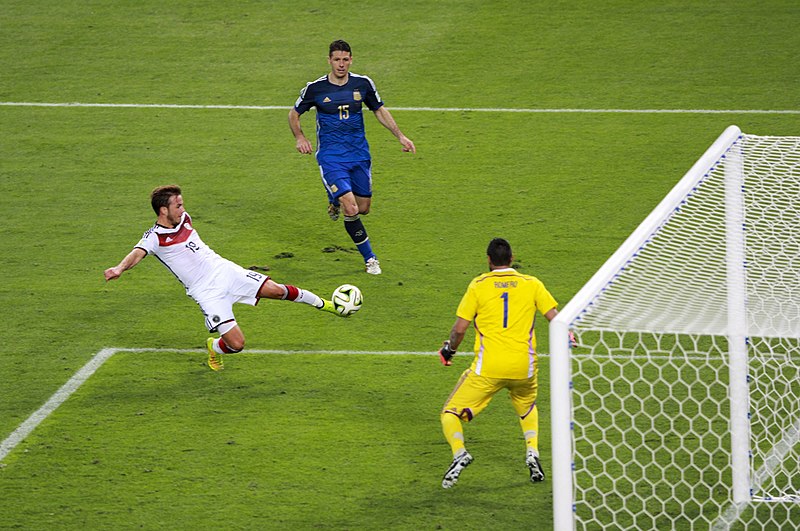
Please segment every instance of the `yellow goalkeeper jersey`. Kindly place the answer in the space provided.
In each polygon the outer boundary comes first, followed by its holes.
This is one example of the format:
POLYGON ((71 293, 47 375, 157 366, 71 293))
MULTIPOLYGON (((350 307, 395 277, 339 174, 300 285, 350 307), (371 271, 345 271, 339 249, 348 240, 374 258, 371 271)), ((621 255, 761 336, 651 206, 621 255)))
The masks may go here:
POLYGON ((491 378, 523 379, 533 377, 536 361, 534 323, 537 309, 543 315, 558 305, 541 281, 533 276, 522 274, 511 268, 502 268, 479 276, 472 280, 457 309, 457 316, 473 322, 476 330, 475 345, 475 356, 471 368, 477 374, 491 378))

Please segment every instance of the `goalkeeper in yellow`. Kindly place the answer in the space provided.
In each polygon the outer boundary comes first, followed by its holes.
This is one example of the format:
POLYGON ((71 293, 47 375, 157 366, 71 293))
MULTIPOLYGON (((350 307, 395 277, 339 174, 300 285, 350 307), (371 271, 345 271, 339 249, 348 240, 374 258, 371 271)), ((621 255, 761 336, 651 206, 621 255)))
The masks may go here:
POLYGON ((443 432, 452 450, 453 460, 442 481, 442 488, 449 488, 455 485, 461 473, 473 460, 465 445, 462 421, 470 421, 487 406, 495 394, 502 389, 508 389, 514 409, 519 417, 527 448, 525 458, 532 482, 542 482, 545 476, 539 460, 538 447, 538 411, 536 406, 538 367, 534 322, 537 310, 551 321, 557 314, 557 303, 541 281, 535 277, 519 273, 511 267, 513 257, 510 245, 505 239, 494 238, 487 247, 489 271, 472 280, 457 309, 457 318, 449 337, 439 352, 441 362, 449 367, 452 358, 463 339, 470 322, 474 322, 476 333, 474 349, 475 357, 470 367, 463 372, 441 413, 443 432))

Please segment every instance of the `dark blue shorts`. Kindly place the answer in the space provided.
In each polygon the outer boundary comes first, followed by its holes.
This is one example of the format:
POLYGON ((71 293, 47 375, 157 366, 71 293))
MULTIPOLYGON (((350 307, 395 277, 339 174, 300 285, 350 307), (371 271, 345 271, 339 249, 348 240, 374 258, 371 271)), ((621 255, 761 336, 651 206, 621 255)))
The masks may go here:
POLYGON ((322 181, 328 194, 329 202, 348 192, 352 192, 354 195, 362 197, 372 197, 371 161, 366 161, 331 163, 325 163, 320 165, 320 170, 322 181))

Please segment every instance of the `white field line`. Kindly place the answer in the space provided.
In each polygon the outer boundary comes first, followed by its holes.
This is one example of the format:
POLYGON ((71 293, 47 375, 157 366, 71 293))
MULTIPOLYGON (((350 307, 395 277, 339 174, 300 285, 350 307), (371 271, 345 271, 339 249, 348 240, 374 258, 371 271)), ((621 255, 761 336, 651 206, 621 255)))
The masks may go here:
MULTIPOLYGON (((42 422, 62 404, 110 358, 118 352, 133 352, 137 353, 150 352, 205 353, 206 349, 163 349, 141 348, 105 348, 98 352, 59 389, 36 411, 14 430, 0 445, 0 462, 42 422)), ((343 355, 347 354, 380 355, 434 355, 434 352, 403 351, 349 351, 317 350, 259 350, 253 349, 245 352, 252 354, 276 354, 281 355, 304 354, 322 354, 343 355)))
POLYGON ((79 370, 36 411, 26 420, 0 444, 0 462, 45 419, 52 413, 92 375, 101 366, 115 353, 116 349, 105 348, 94 355, 91 360, 79 370))
MULTIPOLYGON (((479 108, 457 107, 391 107, 391 110, 404 111, 437 112, 475 112, 498 113, 558 113, 617 114, 621 113, 626 114, 782 114, 795 115, 800 114, 800 110, 791 109, 618 109, 544 108, 479 108)), ((154 108, 177 109, 221 109, 244 110, 289 110, 292 106, 256 105, 218 105, 184 104, 132 103, 95 103, 73 102, 0 102, 0 106, 19 107, 90 107, 113 108, 154 108)))
MULTIPOLYGON (((296 350, 246 349, 242 354, 261 354, 298 355, 323 354, 342 355, 435 355, 436 351, 372 351, 368 350, 362 351, 332 350, 296 350)), ((115 348, 114 352, 133 352, 137 353, 148 352, 187 353, 196 353, 201 352, 205 353, 206 349, 199 350, 195 349, 141 348, 115 348)))

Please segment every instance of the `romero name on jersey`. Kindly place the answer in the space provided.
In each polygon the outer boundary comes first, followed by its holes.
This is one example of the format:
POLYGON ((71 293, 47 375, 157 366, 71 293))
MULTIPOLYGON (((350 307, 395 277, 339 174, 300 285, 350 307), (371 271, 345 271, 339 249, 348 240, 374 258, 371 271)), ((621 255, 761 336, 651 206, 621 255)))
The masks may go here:
POLYGON ((472 280, 457 310, 457 316, 469 321, 473 320, 476 331, 475 344, 475 357, 471 370, 484 377, 520 379, 533 377, 536 360, 536 343, 534 327, 536 310, 544 315, 558 304, 538 278, 520 273, 511 268, 502 268, 486 273, 472 280))

